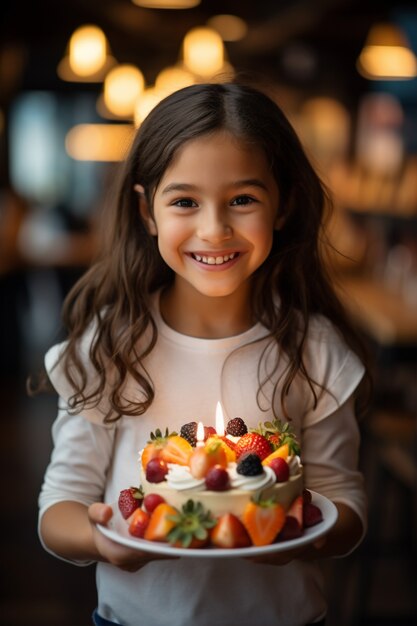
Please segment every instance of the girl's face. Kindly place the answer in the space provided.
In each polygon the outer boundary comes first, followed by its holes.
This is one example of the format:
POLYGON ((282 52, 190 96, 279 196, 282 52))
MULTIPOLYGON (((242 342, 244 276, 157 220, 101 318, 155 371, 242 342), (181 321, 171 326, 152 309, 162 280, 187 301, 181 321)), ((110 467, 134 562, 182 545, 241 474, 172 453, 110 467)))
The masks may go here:
POLYGON ((263 151, 259 148, 237 139, 228 133, 219 131, 189 141, 180 148, 164 175, 154 194, 153 211, 154 217, 147 219, 151 233, 157 235, 160 253, 167 264, 176 273, 175 284, 210 297, 229 296, 242 289, 246 289, 252 275, 263 263, 271 250, 274 228, 279 226, 278 208, 279 202, 279 191, 263 151))

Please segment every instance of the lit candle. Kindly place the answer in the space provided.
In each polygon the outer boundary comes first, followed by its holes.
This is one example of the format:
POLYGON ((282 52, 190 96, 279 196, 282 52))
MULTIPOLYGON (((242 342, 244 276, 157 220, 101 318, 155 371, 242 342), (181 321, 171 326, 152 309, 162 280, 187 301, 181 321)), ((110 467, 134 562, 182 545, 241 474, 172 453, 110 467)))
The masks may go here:
POLYGON ((216 411, 216 431, 218 436, 224 436, 225 433, 224 420, 223 412, 220 401, 217 402, 216 411))
POLYGON ((197 441, 196 447, 199 448, 204 446, 204 427, 202 423, 203 422, 198 422, 197 431, 196 435, 197 441))

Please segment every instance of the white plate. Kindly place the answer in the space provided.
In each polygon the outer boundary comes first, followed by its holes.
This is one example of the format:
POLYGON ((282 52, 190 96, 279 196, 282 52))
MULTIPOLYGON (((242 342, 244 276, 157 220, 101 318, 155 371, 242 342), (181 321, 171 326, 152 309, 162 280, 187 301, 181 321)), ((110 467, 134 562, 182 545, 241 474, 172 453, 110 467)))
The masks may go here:
POLYGON ((323 520, 310 528, 305 529, 301 537, 264 546, 228 549, 224 548, 205 548, 195 549, 174 547, 166 543, 153 542, 131 536, 128 531, 128 523, 122 516, 117 505, 112 505, 113 511, 113 516, 106 526, 97 525, 99 530, 108 538, 122 545, 146 552, 169 556, 188 557, 219 557, 223 558, 238 557, 248 557, 294 549, 311 543, 329 531, 336 522, 338 514, 335 505, 327 498, 310 490, 312 497, 312 502, 322 510, 323 520))

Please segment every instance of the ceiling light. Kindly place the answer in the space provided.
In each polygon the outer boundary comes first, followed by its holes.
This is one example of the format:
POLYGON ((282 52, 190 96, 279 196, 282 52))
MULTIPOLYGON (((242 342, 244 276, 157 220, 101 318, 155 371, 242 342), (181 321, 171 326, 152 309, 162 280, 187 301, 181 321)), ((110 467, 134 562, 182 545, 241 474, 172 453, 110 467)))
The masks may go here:
POLYGON ((59 64, 57 70, 59 77, 63 80, 74 82, 101 82, 104 78, 105 74, 115 65, 116 61, 109 53, 109 46, 104 32, 98 27, 94 25, 84 25, 76 29, 71 36, 68 46, 68 51, 59 64))
POLYGON ((109 111, 117 116, 125 118, 132 118, 134 112, 135 104, 145 85, 143 74, 136 66, 128 64, 123 64, 116 67, 109 72, 104 81, 104 104, 109 111))
POLYGON ((94 74, 102 68, 106 61, 107 45, 106 38, 103 31, 95 25, 86 25, 80 27, 72 34, 69 44, 69 64, 74 73, 84 77, 89 75, 94 74))
POLYGON ((68 155, 75 160, 88 161, 113 162, 122 160, 126 155, 132 141, 134 129, 132 124, 80 124, 73 127, 68 133, 65 140, 65 145, 68 155))
POLYGON ((156 105, 165 97, 165 94, 161 92, 154 87, 149 88, 145 89, 138 99, 135 106, 134 115, 134 123, 136 127, 139 127, 142 122, 156 105))
POLYGON ((200 4, 201 0, 131 0, 135 5, 146 8, 167 9, 185 9, 192 8, 200 4))
POLYGON ((171 66, 163 69, 157 76, 155 82, 155 88, 166 96, 180 89, 191 85, 195 83, 195 79, 193 74, 187 70, 179 66, 171 66))
POLYGON ((208 27, 198 27, 189 31, 184 38, 183 43, 183 61, 185 66, 192 72, 205 78, 211 77, 222 69, 224 62, 224 51, 223 42, 218 32, 208 27))
POLYGON ((408 45, 405 35, 398 27, 392 24, 377 24, 371 28, 363 49, 357 61, 357 68, 360 74, 366 78, 373 80, 380 80, 384 79, 393 80, 401 80, 413 78, 417 76, 417 59, 415 55, 408 45))

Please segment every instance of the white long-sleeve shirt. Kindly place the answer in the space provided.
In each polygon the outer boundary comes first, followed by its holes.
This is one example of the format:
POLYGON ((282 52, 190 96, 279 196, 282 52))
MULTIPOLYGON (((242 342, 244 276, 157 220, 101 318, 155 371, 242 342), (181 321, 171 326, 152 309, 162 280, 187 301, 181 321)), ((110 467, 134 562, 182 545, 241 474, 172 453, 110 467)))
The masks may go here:
MULTIPOLYGON (((158 329, 158 342, 146 361, 146 368, 155 384, 156 398, 143 417, 123 417, 115 424, 103 425, 100 406, 71 417, 64 406, 71 391, 58 365, 54 369, 61 347, 57 345, 47 353, 46 364, 52 381, 60 397, 59 414, 53 426, 54 447, 40 496, 40 519, 47 508, 60 501, 71 500, 88 505, 96 501, 115 502, 121 489, 139 483, 138 453, 156 428, 177 430, 188 421, 201 421, 206 425, 214 425, 216 402, 221 400, 226 420, 240 415, 250 428, 271 418, 271 412, 264 411, 271 399, 272 383, 267 385, 256 403, 258 359, 268 340, 266 330, 259 324, 239 336, 210 340, 181 335, 166 325, 160 315, 156 300, 154 315, 158 329)), ((135 573, 124 572, 109 564, 97 563, 98 612, 101 616, 126 626, 225 626, 261 624, 265 626, 301 626, 321 618, 327 611, 319 565, 314 562, 294 561, 284 566, 257 564, 245 559, 182 558, 173 560, 155 560, 135 573)), ((299 380, 292 386, 288 404, 292 425, 300 440, 306 487, 322 494, 335 502, 343 502, 357 512, 365 528, 366 507, 362 478, 357 468, 359 436, 352 395, 363 375, 363 367, 326 319, 316 317, 312 321, 305 353, 306 363, 315 380, 329 391, 320 391, 316 409, 306 384, 299 380)), ((130 382, 124 395, 140 393, 130 382)), ((282 373, 286 360, 282 358, 274 379, 282 373)), ((82 351, 87 354, 90 337, 87 333, 82 351)), ((263 372, 268 372, 272 361, 267 359, 263 372)))

